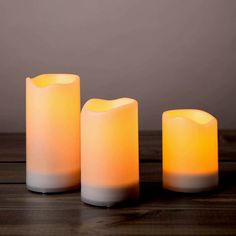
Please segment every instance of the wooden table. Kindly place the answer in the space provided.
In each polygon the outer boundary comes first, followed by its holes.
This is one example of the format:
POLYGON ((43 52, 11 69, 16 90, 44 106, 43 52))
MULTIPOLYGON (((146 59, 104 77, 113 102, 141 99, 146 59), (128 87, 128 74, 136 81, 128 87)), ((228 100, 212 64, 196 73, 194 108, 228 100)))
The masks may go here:
POLYGON ((141 199, 138 205, 110 209, 94 207, 83 204, 80 200, 80 191, 75 191, 62 194, 38 194, 27 191, 25 184, 25 134, 0 134, 0 235, 85 235, 198 235, 236 235, 236 131, 221 131, 219 137, 220 183, 219 188, 213 192, 197 194, 185 194, 170 192, 162 189, 161 180, 161 133, 157 131, 146 131, 140 133, 140 166, 141 188, 141 199))

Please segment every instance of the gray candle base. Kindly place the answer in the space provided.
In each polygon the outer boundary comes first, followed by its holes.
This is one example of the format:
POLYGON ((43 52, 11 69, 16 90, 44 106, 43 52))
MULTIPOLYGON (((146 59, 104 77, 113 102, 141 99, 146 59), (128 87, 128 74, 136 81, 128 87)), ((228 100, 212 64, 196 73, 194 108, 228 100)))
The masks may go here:
POLYGON ((28 171, 27 170, 26 183, 27 189, 31 191, 43 193, 52 193, 63 192, 72 190, 76 189, 80 187, 80 170, 72 172, 63 174, 41 174, 28 171))
POLYGON ((139 197, 139 184, 135 184, 131 186, 118 188, 114 188, 94 187, 82 184, 81 187, 81 199, 84 203, 96 206, 105 207, 112 207, 126 202, 137 201, 139 197))
POLYGON ((27 185, 27 187, 26 185, 27 189, 33 192, 44 193, 57 193, 69 191, 75 190, 81 187, 79 186, 81 185, 74 186, 63 188, 44 188, 34 187, 27 185))
POLYGON ((218 172, 210 174, 188 175, 180 175, 167 173, 163 170, 163 187, 168 190, 178 192, 193 193, 209 191, 214 189, 217 188, 218 184, 218 172))

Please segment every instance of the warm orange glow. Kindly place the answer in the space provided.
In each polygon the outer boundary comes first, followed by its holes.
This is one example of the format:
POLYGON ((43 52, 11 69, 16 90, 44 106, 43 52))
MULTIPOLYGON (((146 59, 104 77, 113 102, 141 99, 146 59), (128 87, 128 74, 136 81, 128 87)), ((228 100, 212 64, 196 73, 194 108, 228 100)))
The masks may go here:
POLYGON ((122 98, 113 100, 95 99, 90 99, 86 104, 86 109, 91 111, 94 112, 101 112, 108 111, 115 108, 119 108, 120 107, 129 105, 129 104, 134 102, 134 100, 129 98, 122 98))
MULTIPOLYGON (((171 110, 163 113, 163 178, 164 186, 170 174, 176 177, 181 176, 185 176, 186 181, 189 176, 216 176, 215 181, 217 183, 218 167, 218 154, 217 121, 213 116, 206 112, 192 109, 185 109, 181 110, 171 110)), ((168 183, 169 186, 172 183, 168 183)))
POLYGON ((122 99, 110 100, 92 99, 87 102, 82 109, 81 124, 81 166, 82 174, 81 178, 82 190, 82 197, 84 192, 85 186, 111 189, 128 188, 131 186, 138 186, 139 182, 139 170, 138 147, 138 112, 137 103, 135 100, 128 98, 120 98, 122 99))
POLYGON ((27 143, 27 184, 36 186, 32 187, 59 188, 63 188, 72 185, 78 185, 80 170, 80 84, 79 77, 75 75, 59 74, 48 74, 26 79, 26 121, 27 143), (45 177, 45 182, 41 181, 39 185, 36 180, 36 175, 38 179, 45 177), (59 182, 49 181, 56 177, 59 182), (66 177, 61 180, 62 175, 66 177))
POLYGON ((31 79, 31 82, 36 85, 34 86, 40 87, 44 87, 52 85, 58 85, 63 84, 61 85, 69 84, 75 82, 78 78, 78 76, 77 75, 69 74, 42 74, 44 75, 40 75, 31 79))
POLYGON ((181 118, 188 119, 191 121, 201 124, 206 124, 210 122, 211 120, 215 120, 215 118, 213 116, 206 112, 200 110, 192 109, 176 109, 178 110, 173 110, 167 111, 163 114, 168 118, 181 118))

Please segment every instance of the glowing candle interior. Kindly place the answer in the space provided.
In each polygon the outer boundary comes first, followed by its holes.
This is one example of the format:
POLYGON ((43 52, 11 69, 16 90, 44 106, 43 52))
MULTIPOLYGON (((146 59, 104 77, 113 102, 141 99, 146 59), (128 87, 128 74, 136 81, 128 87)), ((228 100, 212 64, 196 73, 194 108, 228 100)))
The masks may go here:
POLYGON ((139 194, 139 169, 138 146, 138 105, 135 100, 128 98, 123 98, 114 100, 91 99, 83 106, 81 117, 81 190, 82 200, 87 203, 100 206, 111 206, 124 201, 132 199, 137 199, 139 194))
POLYGON ((196 192, 208 190, 216 187, 218 183, 218 144, 217 125, 217 121, 213 116, 206 112, 200 110, 188 109, 180 109, 178 110, 172 110, 164 112, 162 121, 163 123, 163 186, 168 189, 183 192, 196 192))
POLYGON ((79 76, 70 74, 46 74, 31 78, 26 78, 26 132, 27 172, 27 186, 29 190, 40 192, 56 192, 65 191, 80 186, 80 80, 79 76))

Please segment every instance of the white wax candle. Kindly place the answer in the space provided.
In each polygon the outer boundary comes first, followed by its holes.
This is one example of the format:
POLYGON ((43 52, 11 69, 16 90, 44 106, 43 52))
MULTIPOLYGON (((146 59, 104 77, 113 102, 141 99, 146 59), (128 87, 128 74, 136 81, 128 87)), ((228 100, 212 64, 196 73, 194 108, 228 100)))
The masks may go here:
POLYGON ((27 186, 29 190, 40 192, 59 192, 77 188, 80 184, 80 81, 79 76, 67 74, 47 74, 32 78, 26 78, 26 139, 27 145, 26 149, 27 157, 27 186))

